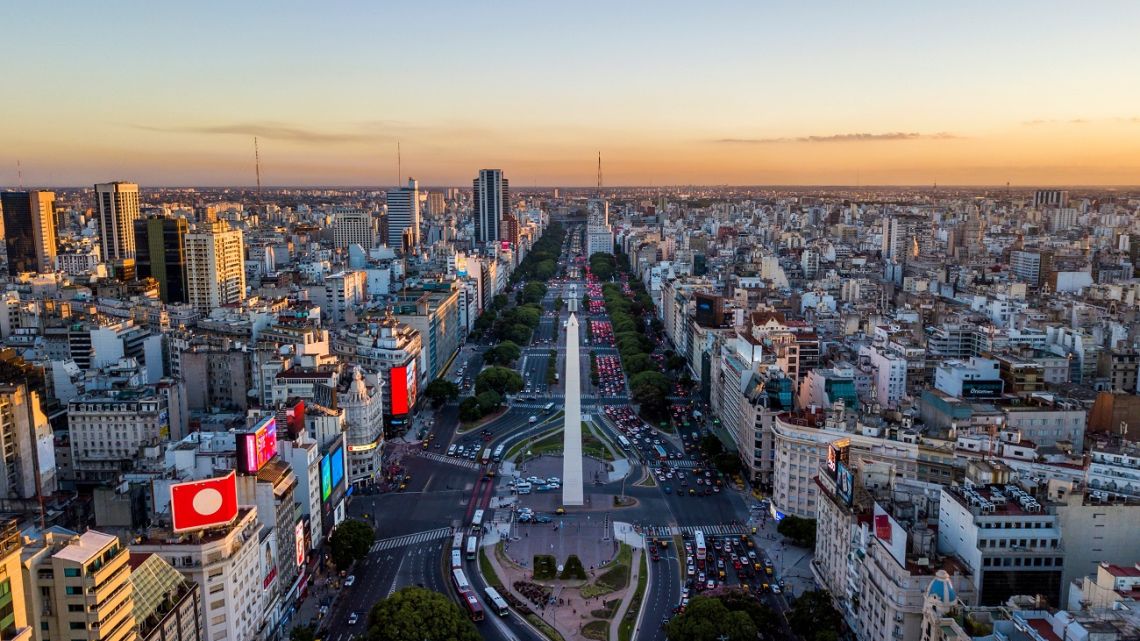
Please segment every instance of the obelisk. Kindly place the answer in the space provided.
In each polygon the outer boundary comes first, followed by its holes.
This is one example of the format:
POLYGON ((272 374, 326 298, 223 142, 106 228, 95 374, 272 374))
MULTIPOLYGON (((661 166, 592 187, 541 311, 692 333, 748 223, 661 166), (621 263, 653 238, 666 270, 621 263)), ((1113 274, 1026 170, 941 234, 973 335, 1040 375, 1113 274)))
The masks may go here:
POLYGON ((564 417, 565 423, 564 432, 563 506, 580 506, 584 504, 582 445, 579 326, 576 314, 571 313, 566 324, 566 352, 564 377, 565 387, 564 417))

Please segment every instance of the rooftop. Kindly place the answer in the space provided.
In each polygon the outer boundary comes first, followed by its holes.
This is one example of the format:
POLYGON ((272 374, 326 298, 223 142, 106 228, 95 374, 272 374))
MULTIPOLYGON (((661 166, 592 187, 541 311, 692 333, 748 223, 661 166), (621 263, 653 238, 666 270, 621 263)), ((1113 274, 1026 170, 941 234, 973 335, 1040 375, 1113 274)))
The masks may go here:
POLYGON ((117 541, 117 537, 92 530, 88 530, 53 555, 53 558, 84 564, 99 555, 102 550, 112 543, 117 541))

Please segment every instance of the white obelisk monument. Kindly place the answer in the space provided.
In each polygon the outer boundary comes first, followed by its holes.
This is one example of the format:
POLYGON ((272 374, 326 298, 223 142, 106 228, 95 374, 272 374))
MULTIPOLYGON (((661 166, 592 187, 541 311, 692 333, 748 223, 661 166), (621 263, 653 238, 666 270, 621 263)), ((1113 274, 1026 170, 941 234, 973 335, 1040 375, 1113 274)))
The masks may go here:
POLYGON ((579 326, 576 314, 571 313, 566 325, 566 349, 565 368, 564 437, 563 506, 584 506, 584 490, 582 448, 579 326))

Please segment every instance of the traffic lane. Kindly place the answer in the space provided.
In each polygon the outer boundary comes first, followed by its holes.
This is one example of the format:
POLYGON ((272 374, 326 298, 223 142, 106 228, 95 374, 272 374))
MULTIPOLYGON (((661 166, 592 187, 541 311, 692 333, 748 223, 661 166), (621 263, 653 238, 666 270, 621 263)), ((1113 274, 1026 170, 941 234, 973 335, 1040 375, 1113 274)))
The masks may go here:
POLYGON ((663 626, 663 621, 672 615, 673 610, 680 602, 680 587, 681 577, 679 560, 676 555, 675 545, 671 545, 657 562, 649 561, 650 585, 646 596, 641 626, 633 638, 654 641, 667 641, 663 626))
POLYGON ((377 540, 381 540, 435 529, 450 524, 470 497, 470 490, 476 481, 475 472, 467 470, 465 477, 455 476, 450 489, 439 491, 394 493, 362 497, 349 505, 348 512, 350 516, 374 523, 377 540))
POLYGON ((475 590, 478 598, 485 611, 485 619, 481 626, 480 632, 484 638, 497 640, 502 639, 509 641, 545 641, 545 637, 535 634, 527 625, 523 623, 514 609, 510 609, 510 614, 505 617, 501 617, 494 613, 488 605, 486 594, 487 583, 479 570, 477 561, 464 561, 463 571, 475 590), (494 629, 493 635, 489 627, 494 629))
POLYGON ((691 476, 687 474, 690 486, 680 486, 676 479, 665 481, 663 486, 658 480, 662 493, 666 484, 672 490, 665 494, 665 502, 679 526, 730 525, 735 521, 740 522, 724 490, 719 494, 703 495, 689 495, 687 491, 691 489, 704 491, 705 485, 694 485, 691 476))

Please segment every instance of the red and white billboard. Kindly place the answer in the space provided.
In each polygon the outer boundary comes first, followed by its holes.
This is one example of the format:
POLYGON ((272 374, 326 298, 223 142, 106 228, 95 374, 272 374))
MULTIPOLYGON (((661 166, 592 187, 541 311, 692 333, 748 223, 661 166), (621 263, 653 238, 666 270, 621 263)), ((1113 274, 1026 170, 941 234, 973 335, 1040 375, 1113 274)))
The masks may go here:
POLYGON ((254 431, 237 435, 238 471, 249 474, 256 474, 277 452, 277 429, 276 418, 272 416, 267 416, 260 421, 254 431))
POLYGON ((297 567, 303 567, 305 562, 306 553, 305 534, 305 526, 304 522, 298 522, 295 527, 295 556, 297 567))
POLYGON ((178 532, 203 529, 228 524, 236 518, 238 513, 238 504, 236 474, 231 471, 227 476, 197 481, 173 484, 170 489, 170 497, 173 531, 178 532))
POLYGON ((391 368, 389 374, 389 383, 391 390, 391 416, 397 416, 406 415, 415 404, 417 395, 417 379, 416 362, 413 358, 407 366, 391 368))

